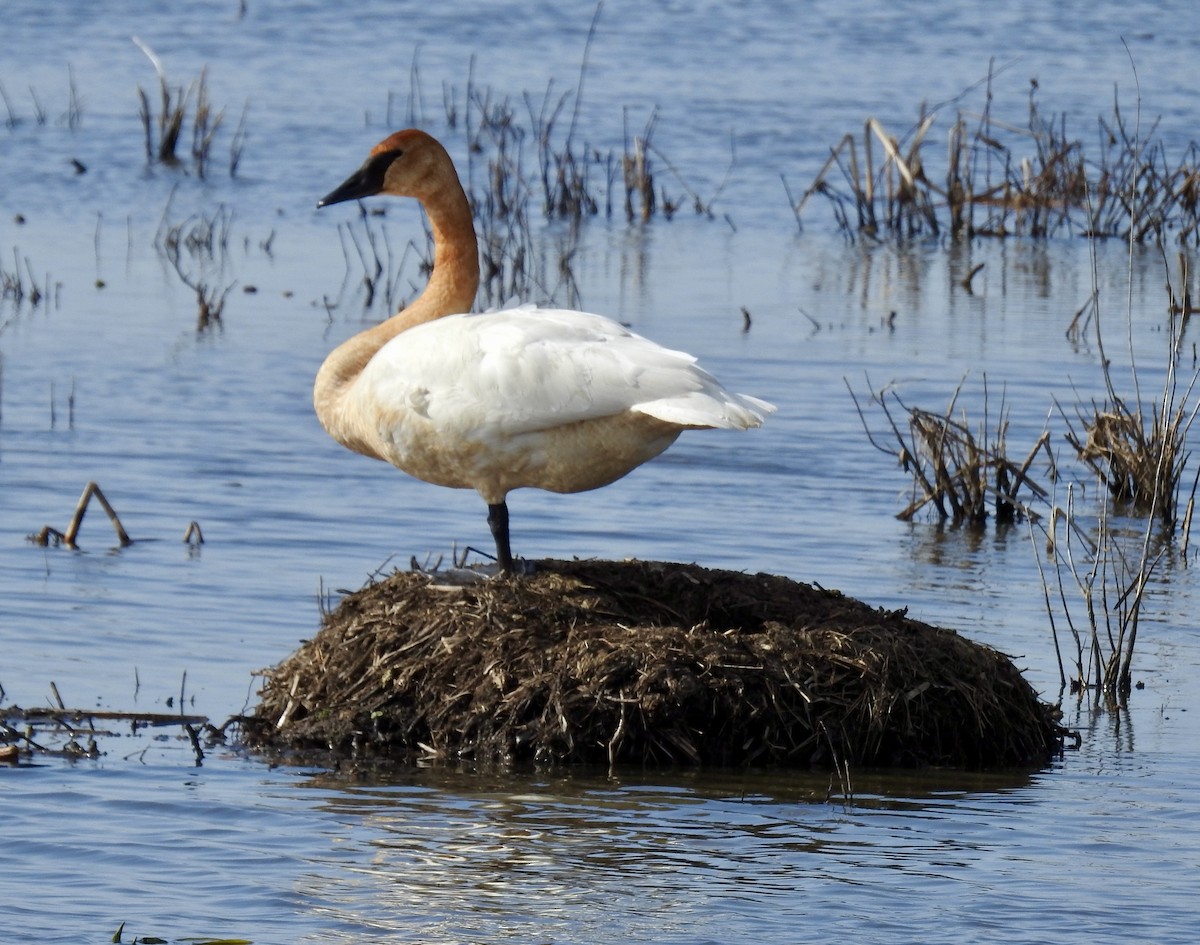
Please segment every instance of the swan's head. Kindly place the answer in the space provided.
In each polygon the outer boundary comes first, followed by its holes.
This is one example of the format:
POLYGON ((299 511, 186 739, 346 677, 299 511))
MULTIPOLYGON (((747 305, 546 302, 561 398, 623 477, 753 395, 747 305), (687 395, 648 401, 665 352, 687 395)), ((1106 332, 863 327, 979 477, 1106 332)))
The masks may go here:
POLYGON ((375 146, 362 166, 337 188, 317 202, 318 208, 345 201, 381 194, 413 197, 422 199, 442 186, 442 179, 446 173, 454 175, 453 163, 444 148, 434 138, 415 128, 394 133, 375 146))

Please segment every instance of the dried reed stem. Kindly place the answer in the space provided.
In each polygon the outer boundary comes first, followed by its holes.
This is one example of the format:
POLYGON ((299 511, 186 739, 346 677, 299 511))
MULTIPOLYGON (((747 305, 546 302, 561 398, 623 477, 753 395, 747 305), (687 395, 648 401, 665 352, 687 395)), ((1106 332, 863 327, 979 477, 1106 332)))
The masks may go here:
POLYGON ((115 530, 120 547, 127 547, 133 543, 126 532, 117 514, 96 482, 90 480, 85 486, 69 524, 64 533, 45 525, 37 534, 28 536, 31 542, 44 546, 51 544, 61 544, 73 550, 78 550, 76 538, 92 498, 99 502, 106 513, 115 530))

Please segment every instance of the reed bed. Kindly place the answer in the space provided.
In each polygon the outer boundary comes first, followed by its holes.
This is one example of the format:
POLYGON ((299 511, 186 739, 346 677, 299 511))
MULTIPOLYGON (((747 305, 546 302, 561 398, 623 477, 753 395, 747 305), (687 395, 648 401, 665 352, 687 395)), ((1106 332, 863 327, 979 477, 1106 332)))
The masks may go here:
MULTIPOLYGON (((134 36, 133 41, 149 59, 155 70, 158 81, 158 107, 156 111, 146 90, 138 86, 139 114, 143 129, 147 162, 176 167, 185 166, 178 152, 191 111, 191 140, 190 145, 191 167, 196 176, 202 179, 208 175, 214 142, 224 120, 224 108, 216 109, 209 98, 206 67, 187 87, 171 85, 161 60, 147 44, 134 36)), ((246 108, 234 133, 230 147, 229 172, 231 177, 236 176, 246 139, 246 108)))
POLYGON ((1003 401, 993 425, 989 418, 987 384, 985 376, 983 421, 974 430, 969 419, 957 406, 964 385, 960 381, 946 409, 940 413, 906 405, 895 390, 885 388, 871 394, 868 403, 877 406, 886 418, 890 439, 873 432, 861 402, 846 382, 870 444, 892 457, 913 478, 913 497, 897 517, 908 522, 924 508, 932 508, 940 519, 959 523, 982 524, 992 515, 997 522, 1010 523, 1020 518, 1038 518, 1034 505, 1047 499, 1048 491, 1032 477, 1030 470, 1039 453, 1045 455, 1053 471, 1055 464, 1048 432, 1043 432, 1022 461, 1014 461, 1007 453, 1008 411, 1003 401), (893 407, 907 416, 906 424, 897 420, 893 407))
POLYGON ((820 766, 949 764, 976 767, 1042 763, 1058 749, 1060 736, 1053 710, 1042 703, 1006 656, 947 631, 871 607, 843 595, 765 574, 752 575, 655 562, 542 561, 531 578, 448 585, 434 572, 397 573, 344 598, 313 639, 265 675, 260 705, 243 724, 246 741, 257 748, 330 752, 336 757, 383 758, 404 762, 458 760, 491 763, 707 764, 820 766))
POLYGON ((1046 565, 1038 554, 1038 566, 1057 651, 1062 685, 1080 694, 1088 691, 1116 706, 1129 696, 1132 686, 1133 651, 1150 576, 1177 536, 1180 555, 1186 560, 1200 470, 1187 477, 1187 436, 1200 408, 1191 396, 1200 374, 1194 372, 1185 384, 1176 379, 1173 356, 1160 398, 1150 403, 1118 397, 1108 374, 1109 399, 1076 408, 1074 420, 1062 405, 1056 405, 1067 426, 1062 438, 1107 491, 1113 506, 1102 503, 1092 519, 1076 508, 1077 483, 1066 485, 1066 504, 1061 504, 1056 494, 1063 467, 1051 446, 1051 432, 1045 429, 1019 463, 1006 455, 1007 413, 1002 406, 995 425, 989 427, 985 385, 984 420, 974 431, 964 412, 956 408, 963 384, 955 390, 946 411, 939 413, 905 405, 896 392, 884 388, 869 399, 884 415, 891 438, 873 432, 860 399, 850 391, 870 443, 893 458, 913 479, 913 497, 897 517, 908 521, 924 508, 955 524, 980 525, 992 516, 998 524, 1024 520, 1044 538, 1046 565), (1055 623, 1056 612, 1062 616, 1074 643, 1074 657, 1065 659, 1055 623), (1040 454, 1045 461, 1054 493, 1034 480, 1030 469, 1040 454), (1140 527, 1118 519, 1122 515, 1142 516, 1141 538, 1130 538, 1140 527), (907 425, 897 421, 895 407, 907 415, 907 425))
POLYGON ((948 119, 949 105, 929 111, 922 106, 915 124, 900 138, 890 132, 878 118, 867 118, 861 136, 845 134, 807 189, 796 198, 783 179, 798 226, 814 195, 826 197, 840 229, 850 237, 861 235, 879 239, 924 236, 983 237, 1081 235, 1093 238, 1150 239, 1200 245, 1200 146, 1193 142, 1174 156, 1162 141, 1149 140, 1132 127, 1115 92, 1111 115, 1098 118, 1097 143, 1089 152, 1082 139, 1069 132, 1065 114, 1045 114, 1038 100, 1039 84, 1031 80, 1024 125, 998 118, 994 104, 993 73, 990 69, 984 85, 984 105, 974 113, 960 106, 970 89, 951 103, 959 106, 948 119), (937 121, 948 122, 943 160, 929 154, 937 121))

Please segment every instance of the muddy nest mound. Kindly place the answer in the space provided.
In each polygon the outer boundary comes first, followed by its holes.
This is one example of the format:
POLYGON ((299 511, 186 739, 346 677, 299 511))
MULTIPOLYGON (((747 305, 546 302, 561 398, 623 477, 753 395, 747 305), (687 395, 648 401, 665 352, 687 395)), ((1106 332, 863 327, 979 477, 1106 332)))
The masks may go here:
POLYGON ((533 577, 452 586, 425 572, 399 573, 345 597, 314 638, 266 675, 261 702, 243 733, 254 748, 333 750, 334 754, 413 760, 470 758, 483 762, 560 762, 832 765, 949 765, 983 767, 1044 763, 1058 749, 1058 732, 1052 707, 1043 704, 1007 657, 958 635, 829 591, 763 573, 754 575, 660 562, 542 561, 533 577))

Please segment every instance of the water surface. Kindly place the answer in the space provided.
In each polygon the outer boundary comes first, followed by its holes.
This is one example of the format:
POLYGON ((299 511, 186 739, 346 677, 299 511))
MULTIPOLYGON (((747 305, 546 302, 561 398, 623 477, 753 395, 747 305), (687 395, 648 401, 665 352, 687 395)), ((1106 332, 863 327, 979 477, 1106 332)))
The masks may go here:
MULTIPOLYGON (((0 267, 35 272, 49 299, 0 304, 0 677, 8 704, 49 704, 51 681, 70 705, 227 716, 254 702, 253 670, 276 663, 318 627, 319 606, 381 569, 489 540, 479 498, 418 483, 329 442, 310 413, 311 378, 328 348, 383 314, 362 309, 341 245, 355 208, 313 209, 383 134, 415 119, 444 138, 466 172, 482 172, 441 104, 487 88, 519 111, 575 88, 592 9, 548 4, 460 4, 424 11, 371 1, 349 8, 226 2, 85 7, 9 2, 0 77, 15 120, 0 129, 0 267), (145 164, 135 89, 155 79, 132 34, 151 45, 180 84, 207 66, 211 98, 228 110, 210 176, 145 164), (223 205, 231 211, 224 330, 196 336, 194 298, 154 249, 156 230, 223 205), (118 551, 103 515, 90 511, 77 553, 25 542, 46 523, 63 528, 87 480, 100 482, 136 543, 118 551), (236 179, 222 164, 244 104, 247 144, 236 179), (83 103, 79 127, 66 124, 69 69, 83 103), (205 530, 199 550, 180 540, 192 520, 205 530)), ((527 556, 637 556, 786 574, 949 626, 1010 653, 1048 700, 1058 699, 1058 671, 1032 545, 1025 527, 970 530, 893 518, 908 499, 908 479, 866 440, 849 394, 893 383, 908 403, 940 410, 966 377, 960 402, 974 420, 1006 402, 1011 452, 1025 452, 1047 424, 1064 450, 1054 397, 1067 405, 1104 395, 1095 338, 1067 339, 1066 328, 1093 288, 1088 245, 1072 240, 881 246, 845 241, 819 209, 798 232, 780 178, 805 188, 839 138, 873 115, 897 130, 982 79, 994 59, 996 115, 1021 125, 1033 76, 1041 103, 1089 135, 1116 95, 1133 116, 1135 65, 1144 122, 1180 151, 1195 129, 1197 22, 1188 4, 1017 4, 985 12, 967 3, 637 3, 608 0, 593 40, 575 134, 591 147, 615 151, 657 111, 660 185, 713 200, 713 220, 684 212, 641 228, 602 218, 588 222, 573 267, 582 304, 701 357, 726 383, 780 405, 764 429, 743 435, 695 434, 613 487, 583 496, 513 495, 514 549, 527 556), (958 283, 979 262, 970 295, 958 283)), ((5 819, 0 888, 12 941, 107 942, 122 921, 132 935, 245 937, 258 942, 510 942, 945 941, 1192 941, 1198 917, 1188 883, 1200 862, 1194 556, 1176 547, 1155 573, 1133 673, 1141 688, 1120 714, 1065 705, 1083 745, 1042 772, 855 774, 849 786, 819 775, 744 772, 490 773, 416 770, 360 779, 209 750, 201 767, 178 729, 98 735, 102 757, 0 770, 5 819)), ((1136 350, 1143 393, 1158 393, 1167 342, 1162 254, 1096 246, 1107 346, 1119 383, 1130 384, 1126 339, 1136 350)), ((421 231, 417 210, 395 202, 379 220, 397 261, 421 231)), ((399 285, 410 296, 422 282, 410 257, 399 285)), ((552 248, 563 232, 537 221, 535 237, 552 248)), ((536 295, 565 302, 552 271, 536 295)))

